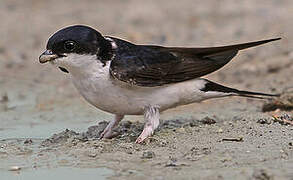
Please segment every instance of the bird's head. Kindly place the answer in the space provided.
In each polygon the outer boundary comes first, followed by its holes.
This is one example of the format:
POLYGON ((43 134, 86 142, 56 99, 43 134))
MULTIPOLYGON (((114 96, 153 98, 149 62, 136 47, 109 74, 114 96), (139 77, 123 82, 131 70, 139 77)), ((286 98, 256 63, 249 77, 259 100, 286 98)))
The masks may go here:
POLYGON ((100 61, 102 64, 111 59, 113 53, 112 48, 111 42, 106 39, 97 31, 91 27, 79 25, 67 27, 58 31, 50 37, 47 43, 46 51, 41 54, 39 58, 39 62, 42 63, 50 62, 60 68, 63 72, 68 72, 72 69, 87 66, 95 61, 100 61))

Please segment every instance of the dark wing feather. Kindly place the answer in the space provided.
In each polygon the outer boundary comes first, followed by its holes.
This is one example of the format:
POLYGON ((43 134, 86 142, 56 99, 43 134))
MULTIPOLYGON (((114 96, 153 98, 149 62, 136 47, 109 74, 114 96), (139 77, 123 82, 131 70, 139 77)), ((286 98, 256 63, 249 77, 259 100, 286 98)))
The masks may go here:
POLYGON ((135 45, 125 41, 111 37, 116 43, 118 47, 115 53, 115 57, 111 63, 110 70, 113 77, 119 80, 136 85, 148 87, 159 86, 166 84, 185 81, 203 76, 219 69, 229 62, 238 52, 240 50, 266 43, 280 39, 272 39, 235 45, 218 47, 200 48, 191 48, 169 47, 155 46, 135 45))

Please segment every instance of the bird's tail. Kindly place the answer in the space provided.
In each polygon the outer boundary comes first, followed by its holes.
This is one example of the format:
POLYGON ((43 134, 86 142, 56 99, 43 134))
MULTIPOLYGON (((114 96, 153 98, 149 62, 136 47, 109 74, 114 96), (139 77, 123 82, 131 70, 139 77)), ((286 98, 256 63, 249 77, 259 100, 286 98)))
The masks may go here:
POLYGON ((206 83, 204 88, 201 89, 201 91, 208 92, 216 92, 227 93, 227 95, 233 95, 245 97, 261 99, 269 99, 273 97, 278 97, 281 95, 279 94, 271 94, 258 92, 246 91, 239 90, 232 88, 226 87, 216 83, 210 81, 205 79, 206 83))

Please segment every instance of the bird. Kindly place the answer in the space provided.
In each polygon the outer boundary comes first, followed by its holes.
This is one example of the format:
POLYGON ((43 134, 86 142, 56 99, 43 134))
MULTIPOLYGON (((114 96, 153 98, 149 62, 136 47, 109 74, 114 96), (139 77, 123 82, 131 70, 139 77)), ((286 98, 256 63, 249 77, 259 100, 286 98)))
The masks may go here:
POLYGON ((110 121, 104 130, 100 135, 100 138, 113 138, 113 130, 126 115, 143 115, 145 123, 143 130, 135 142, 140 143, 153 134, 158 127, 160 122, 160 113, 168 109, 183 105, 200 102, 209 99, 230 96, 239 96, 255 98, 271 98, 279 95, 258 92, 244 91, 224 86, 201 77, 219 69, 229 62, 242 50, 281 39, 277 38, 232 45, 215 47, 167 47, 156 45, 139 45, 115 37, 105 36, 93 28, 85 25, 73 25, 64 28, 56 32, 48 39, 46 49, 39 57, 39 62, 44 63, 49 62, 65 73, 69 74, 71 80, 76 88, 86 101, 95 107, 101 110, 115 115, 114 119, 110 121))

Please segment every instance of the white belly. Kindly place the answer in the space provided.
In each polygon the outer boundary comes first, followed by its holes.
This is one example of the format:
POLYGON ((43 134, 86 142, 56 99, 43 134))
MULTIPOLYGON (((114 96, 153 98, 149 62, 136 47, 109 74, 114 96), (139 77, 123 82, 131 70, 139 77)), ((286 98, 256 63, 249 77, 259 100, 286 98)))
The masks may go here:
POLYGON ((99 109, 115 114, 128 115, 138 115, 143 114, 144 108, 147 106, 159 106, 161 111, 181 105, 196 102, 203 100, 204 93, 198 90, 204 86, 204 81, 201 79, 197 79, 169 85, 154 87, 141 87, 128 85, 128 84, 112 78, 109 73, 109 64, 102 69, 94 69, 95 73, 86 73, 88 75, 72 74, 72 79, 74 84, 78 90, 87 101, 99 109))

